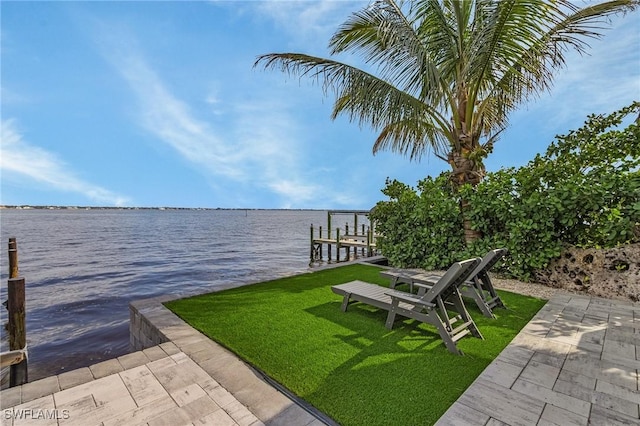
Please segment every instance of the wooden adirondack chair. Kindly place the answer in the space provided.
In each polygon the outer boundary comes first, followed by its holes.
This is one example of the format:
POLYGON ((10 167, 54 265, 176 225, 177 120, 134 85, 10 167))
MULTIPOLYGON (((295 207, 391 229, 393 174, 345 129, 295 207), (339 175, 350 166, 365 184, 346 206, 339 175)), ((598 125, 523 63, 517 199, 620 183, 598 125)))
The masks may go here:
POLYGON ((468 313, 462 299, 459 288, 469 277, 472 272, 481 262, 480 258, 476 258, 454 263, 444 275, 429 289, 420 295, 393 290, 374 284, 358 281, 332 286, 332 292, 343 296, 342 310, 346 311, 350 302, 359 302, 371 305, 389 311, 385 325, 388 329, 392 328, 397 315, 418 320, 433 325, 437 330, 445 345, 450 352, 462 355, 456 344, 458 340, 468 334, 479 338, 483 338, 475 323, 468 313), (452 317, 447 308, 445 301, 453 305, 456 312, 452 317))
MULTIPOLYGON (((461 296, 472 298, 485 317, 494 318, 493 309, 496 307, 505 308, 504 303, 496 292, 489 276, 488 272, 495 263, 508 253, 507 249, 502 248, 489 251, 482 259, 480 263, 465 282, 460 288, 461 296)), ((440 275, 429 275, 417 271, 397 269, 381 271, 382 276, 390 278, 391 281, 390 288, 395 288, 398 284, 403 283, 409 284, 410 292, 413 292, 414 287, 418 289, 418 294, 420 295, 433 286, 441 277, 440 275)))

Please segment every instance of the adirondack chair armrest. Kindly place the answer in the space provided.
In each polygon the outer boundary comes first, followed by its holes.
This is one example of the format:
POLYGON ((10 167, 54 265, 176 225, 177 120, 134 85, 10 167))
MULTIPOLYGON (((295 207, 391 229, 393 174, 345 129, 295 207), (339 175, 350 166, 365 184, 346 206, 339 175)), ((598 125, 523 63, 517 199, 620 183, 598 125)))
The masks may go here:
POLYGON ((417 288, 417 293, 418 297, 421 297, 433 287, 433 284, 431 285, 420 283, 413 283, 413 287, 417 288))
POLYGON ((419 298, 403 292, 390 292, 385 294, 389 295, 392 299, 396 299, 406 303, 412 304, 416 306, 421 306, 425 307, 432 308, 436 307, 436 305, 432 303, 423 301, 419 298))

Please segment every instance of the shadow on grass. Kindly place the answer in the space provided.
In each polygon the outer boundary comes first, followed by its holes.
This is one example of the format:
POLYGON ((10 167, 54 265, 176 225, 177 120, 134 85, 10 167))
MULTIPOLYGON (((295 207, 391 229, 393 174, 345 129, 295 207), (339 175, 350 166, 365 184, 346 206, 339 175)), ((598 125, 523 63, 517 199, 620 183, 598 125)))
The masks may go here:
POLYGON ((166 305, 193 326, 238 354, 242 358, 343 425, 432 424, 462 393, 477 376, 513 338, 542 305, 542 301, 505 293, 505 302, 512 310, 496 310, 497 320, 485 319, 475 307, 467 305, 486 340, 466 336, 457 343, 466 356, 457 356, 448 352, 434 327, 411 320, 397 320, 392 331, 385 328, 386 312, 363 304, 352 304, 346 313, 340 310, 342 297, 331 292, 330 286, 356 279, 382 284, 389 282, 379 276, 379 268, 362 265, 352 265, 271 281, 171 302, 166 305))
MULTIPOLYGON (((340 302, 329 302, 306 310, 313 315, 339 325, 340 333, 335 333, 334 338, 354 349, 352 355, 336 366, 312 392, 301 396, 344 425, 423 424, 433 424, 461 394, 494 357, 489 354, 471 350, 467 356, 458 356, 448 352, 434 327, 413 320, 397 321, 392 331, 385 328, 386 312, 360 304, 353 304, 346 313, 340 312, 340 302)), ((479 340, 472 337, 466 337, 459 342, 463 346, 464 340, 479 340)))

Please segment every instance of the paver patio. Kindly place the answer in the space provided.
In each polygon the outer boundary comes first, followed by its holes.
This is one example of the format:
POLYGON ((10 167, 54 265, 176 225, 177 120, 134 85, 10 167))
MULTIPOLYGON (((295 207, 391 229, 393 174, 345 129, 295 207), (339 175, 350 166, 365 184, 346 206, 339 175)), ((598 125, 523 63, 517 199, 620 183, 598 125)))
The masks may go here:
MULTIPOLYGON (((152 309, 160 329, 166 326, 166 335, 179 336, 166 343, 97 364, 1 391, 2 425, 176 425, 185 424, 224 425, 319 425, 324 423, 266 382, 235 356, 182 322, 159 303, 152 309), (38 414, 58 418, 41 418, 38 414)), ((628 302, 565 294, 553 297, 438 421, 437 425, 640 425, 640 396, 638 377, 640 366, 640 305, 628 302)))
POLYGON ((555 295, 437 422, 438 426, 449 425, 640 425, 640 396, 638 378, 640 367, 640 305, 636 303, 568 294, 555 295))

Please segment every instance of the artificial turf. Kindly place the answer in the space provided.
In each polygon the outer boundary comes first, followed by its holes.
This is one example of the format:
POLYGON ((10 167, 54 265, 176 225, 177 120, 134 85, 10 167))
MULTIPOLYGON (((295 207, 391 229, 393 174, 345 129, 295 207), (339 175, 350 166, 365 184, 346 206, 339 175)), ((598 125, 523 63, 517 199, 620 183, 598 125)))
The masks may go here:
POLYGON ((169 302, 166 306, 197 329, 234 352, 342 425, 422 425, 433 424, 516 335, 544 304, 543 300, 507 292, 498 291, 508 309, 495 309, 496 320, 485 318, 472 302, 465 304, 486 340, 466 336, 457 343, 465 355, 459 356, 449 353, 433 326, 411 320, 397 320, 392 331, 385 328, 386 312, 360 303, 351 305, 346 313, 340 310, 342 298, 331 291, 330 286, 357 279, 388 286, 388 281, 379 276, 380 268, 370 265, 352 264, 169 302))

